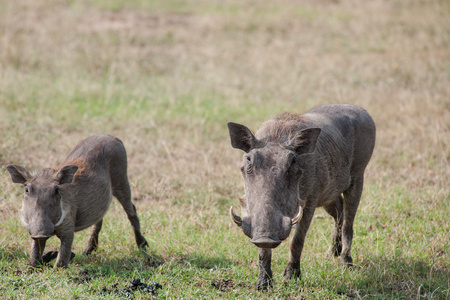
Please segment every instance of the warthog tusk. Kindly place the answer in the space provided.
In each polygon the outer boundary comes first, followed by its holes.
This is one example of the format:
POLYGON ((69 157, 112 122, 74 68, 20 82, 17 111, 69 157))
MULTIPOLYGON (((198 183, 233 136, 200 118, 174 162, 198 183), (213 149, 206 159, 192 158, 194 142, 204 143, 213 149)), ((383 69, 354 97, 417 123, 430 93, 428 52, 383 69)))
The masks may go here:
POLYGON ((66 216, 66 211, 62 209, 61 216, 59 220, 54 226, 56 227, 60 225, 61 225, 64 220, 64 219, 66 216))
POLYGON ((292 222, 292 225, 294 225, 298 223, 301 219, 303 214, 303 210, 301 206, 299 207, 299 211, 297 215, 293 218, 291 222, 292 222))
POLYGON ((240 217, 234 213, 232 205, 230 208, 230 215, 234 223, 240 227, 241 227, 242 223, 242 221, 241 217, 240 217))

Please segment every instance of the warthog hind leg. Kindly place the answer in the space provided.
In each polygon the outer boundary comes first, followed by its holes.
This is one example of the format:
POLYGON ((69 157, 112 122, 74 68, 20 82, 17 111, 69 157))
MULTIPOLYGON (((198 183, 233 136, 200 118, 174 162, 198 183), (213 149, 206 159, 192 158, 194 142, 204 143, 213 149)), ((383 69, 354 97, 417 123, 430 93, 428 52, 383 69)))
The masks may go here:
MULTIPOLYGON (((42 256, 43 263, 48 263, 54 259, 57 258, 58 254, 58 251, 50 251, 46 253, 42 256)), ((75 256, 75 253, 71 252, 70 261, 72 261, 75 256)))
POLYGON ((343 205, 344 217, 342 229, 342 252, 340 256, 340 260, 343 265, 350 267, 354 264, 352 264, 351 250, 353 234, 353 224, 360 200, 362 192, 364 179, 362 173, 360 176, 353 178, 351 186, 344 193, 344 200, 343 205))
POLYGON ((113 195, 116 197, 123 207, 132 226, 135 236, 136 243, 139 248, 147 248, 148 244, 145 238, 142 234, 140 228, 140 224, 139 219, 137 215, 136 209, 134 205, 131 201, 131 193, 129 185, 128 180, 124 180, 118 188, 117 186, 113 188, 113 195))
POLYGON ((343 214, 343 197, 339 196, 336 201, 327 206, 324 207, 327 213, 333 217, 335 221, 335 230, 333 236, 333 242, 331 252, 335 257, 340 256, 342 249, 342 236, 343 214))
POLYGON ((83 252, 84 255, 90 255, 92 251, 96 251, 98 247, 98 242, 99 234, 101 230, 102 226, 102 221, 104 220, 100 220, 94 225, 92 233, 87 245, 87 246, 83 252))

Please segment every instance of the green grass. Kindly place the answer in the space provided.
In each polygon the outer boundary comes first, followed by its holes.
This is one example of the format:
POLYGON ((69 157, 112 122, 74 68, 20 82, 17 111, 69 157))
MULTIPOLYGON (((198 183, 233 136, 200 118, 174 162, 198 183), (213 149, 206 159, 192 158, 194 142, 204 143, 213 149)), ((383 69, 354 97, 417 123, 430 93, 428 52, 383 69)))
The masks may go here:
MULTIPOLYGON (((450 113, 448 4, 441 1, 405 3, 398 1, 380 1, 355 4, 351 1, 252 2, 227 1, 216 3, 205 1, 0 1, 0 223, 0 299, 123 299, 124 295, 101 292, 104 286, 109 292, 126 287, 134 277, 147 283, 158 282, 163 286, 156 299, 450 299, 450 189, 450 138, 450 113), (373 117, 377 126, 377 143, 373 157, 366 171, 366 184, 356 221, 353 249, 354 269, 342 269, 335 258, 328 256, 333 228, 332 220, 323 209, 318 209, 308 234, 302 258, 302 281, 286 282, 282 277, 288 258, 288 242, 283 242, 273 253, 274 287, 266 292, 257 292, 254 287, 258 273, 257 250, 227 216, 230 205, 237 207, 243 189, 238 165, 242 154, 230 146, 226 122, 231 121, 245 124, 254 131, 265 120, 282 111, 300 112, 323 103, 349 103, 363 106, 373 117), (32 170, 58 165, 79 140, 102 131, 118 136, 127 148, 132 194, 149 247, 145 254, 137 249, 127 217, 116 200, 105 217, 98 251, 88 258, 81 254, 89 238, 90 230, 76 233, 72 251, 77 255, 67 270, 56 270, 50 265, 37 270, 28 268, 29 237, 19 218, 22 188, 12 183, 6 169, 7 164, 21 164, 32 170)), ((47 242, 46 250, 58 250, 59 240, 55 236, 47 242)), ((136 299, 150 299, 148 295, 136 293, 136 299)))
MULTIPOLYGON (((112 291, 116 282, 123 289, 134 277, 148 283, 156 281, 164 286, 158 298, 217 298, 275 297, 290 298, 305 297, 309 299, 337 298, 342 299, 363 297, 367 298, 392 299, 430 298, 445 299, 449 294, 448 245, 441 239, 448 237, 449 225, 445 222, 448 212, 448 199, 434 209, 438 214, 430 215, 425 212, 429 206, 413 204, 410 198, 414 195, 399 188, 393 191, 394 196, 385 199, 401 198, 396 201, 379 200, 381 206, 370 211, 363 209, 358 216, 355 232, 353 256, 356 263, 352 270, 340 268, 336 260, 325 255, 331 244, 332 221, 320 208, 310 230, 303 258, 303 279, 299 282, 285 282, 281 275, 287 262, 287 242, 274 251, 273 267, 275 279, 274 288, 265 293, 256 293, 253 288, 257 273, 256 248, 252 246, 239 230, 231 225, 225 213, 227 209, 219 205, 211 208, 201 200, 197 203, 188 200, 158 205, 153 209, 138 206, 142 226, 150 245, 147 255, 138 251, 131 236, 131 228, 120 206, 116 202, 105 218, 99 251, 90 257, 84 257, 80 254, 88 238, 88 231, 76 235, 73 251, 78 254, 68 270, 53 270, 49 266, 37 271, 29 271, 26 265, 28 236, 17 219, 10 219, 5 225, 8 235, 15 236, 13 246, 3 242, 0 251, 0 264, 2 271, 0 282, 0 293, 2 297, 22 297, 51 299, 55 297, 74 298, 102 298, 101 290, 103 286, 112 291), (216 289, 213 285, 229 280, 234 284, 223 292, 216 289)), ((380 190, 369 185, 366 197, 376 198, 380 190)), ((57 238, 52 238, 48 248, 56 249, 58 244, 57 238)), ((137 293, 138 297, 146 297, 137 293)))

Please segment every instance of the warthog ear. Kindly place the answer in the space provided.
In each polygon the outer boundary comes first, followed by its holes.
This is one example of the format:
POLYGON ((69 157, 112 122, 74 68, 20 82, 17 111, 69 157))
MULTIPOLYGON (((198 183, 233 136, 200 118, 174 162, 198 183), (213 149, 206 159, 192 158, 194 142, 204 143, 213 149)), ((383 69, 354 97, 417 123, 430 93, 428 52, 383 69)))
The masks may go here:
POLYGON ((78 166, 74 165, 68 165, 63 167, 57 172, 56 177, 60 184, 71 183, 76 172, 77 172, 78 168, 78 166))
POLYGON ((297 133, 288 143, 287 147, 295 151, 298 155, 313 152, 315 149, 317 140, 321 132, 321 128, 307 128, 297 133))
POLYGON ((252 133, 246 126, 240 124, 229 122, 228 126, 231 142, 232 147, 243 150, 247 153, 256 147, 260 142, 252 133))
POLYGON ((11 176, 12 181, 15 183, 25 184, 25 182, 29 180, 31 177, 27 170, 23 167, 18 165, 9 165, 8 164, 7 169, 11 176))

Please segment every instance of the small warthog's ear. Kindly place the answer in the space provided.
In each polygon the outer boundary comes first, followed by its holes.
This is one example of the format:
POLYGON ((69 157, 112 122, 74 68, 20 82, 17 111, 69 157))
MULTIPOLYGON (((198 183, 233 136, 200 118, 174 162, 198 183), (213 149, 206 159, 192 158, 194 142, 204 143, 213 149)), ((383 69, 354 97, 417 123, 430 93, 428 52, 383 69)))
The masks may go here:
POLYGON ((240 149, 248 153, 260 143, 252 133, 246 126, 240 124, 229 122, 228 126, 231 142, 232 147, 235 148, 240 149))
POLYGON ((297 133, 288 143, 287 147, 291 149, 299 155, 303 154, 308 153, 314 152, 316 145, 317 140, 321 132, 321 128, 307 128, 297 133))
POLYGON ((71 183, 76 172, 77 172, 78 168, 78 166, 74 165, 67 165, 63 167, 57 172, 56 177, 60 184, 71 183))
POLYGON ((29 180, 31 177, 27 170, 23 167, 18 165, 9 165, 8 164, 7 169, 11 176, 12 181, 15 183, 25 184, 25 182, 29 180))

